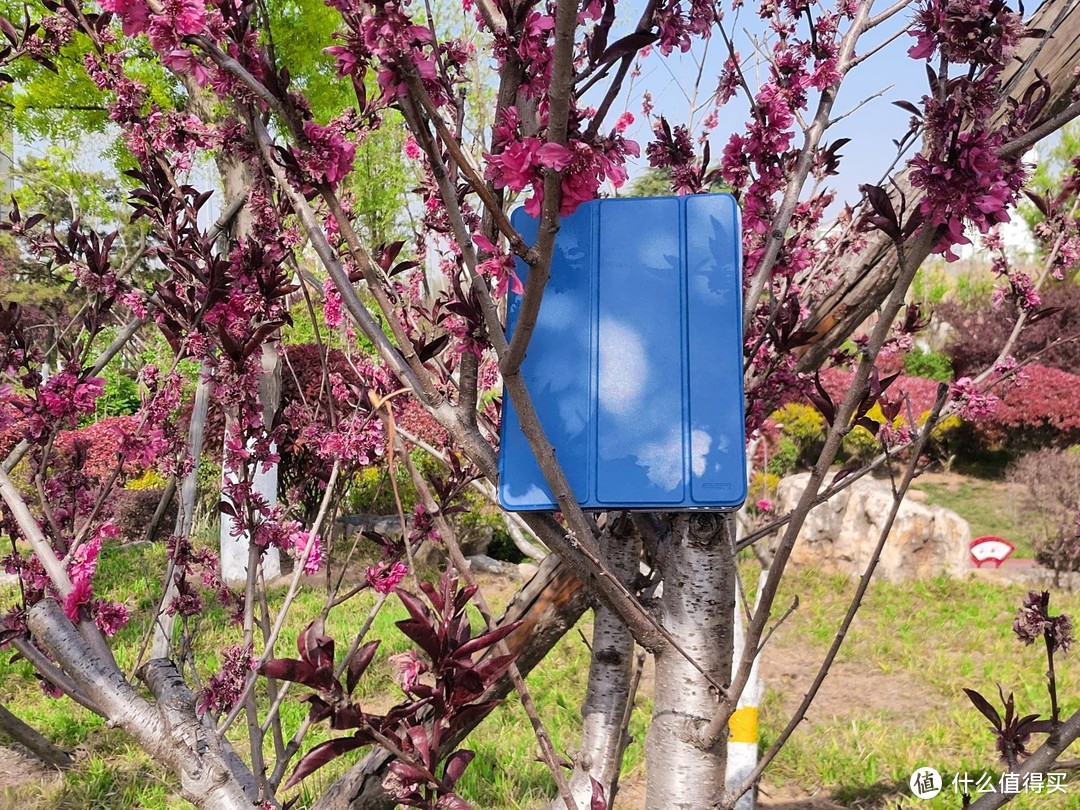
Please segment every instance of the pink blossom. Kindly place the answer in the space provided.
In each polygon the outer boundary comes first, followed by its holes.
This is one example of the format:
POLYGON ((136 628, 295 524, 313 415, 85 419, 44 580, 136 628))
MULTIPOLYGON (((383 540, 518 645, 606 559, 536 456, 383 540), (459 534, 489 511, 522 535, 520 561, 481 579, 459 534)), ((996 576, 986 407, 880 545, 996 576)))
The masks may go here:
POLYGON ((539 164, 557 171, 561 171, 567 168, 572 162, 574 157, 574 153, 564 145, 549 142, 540 147, 536 151, 536 159, 539 164))
POLYGON ((381 562, 374 566, 367 568, 365 578, 368 585, 381 594, 388 594, 393 591, 404 578, 408 572, 407 566, 399 561, 392 564, 381 562))
POLYGON ((997 397, 983 393, 979 389, 975 382, 970 377, 961 377, 951 386, 950 393, 957 402, 959 407, 959 415, 964 419, 970 421, 978 421, 991 416, 998 401, 997 397))
POLYGON ((72 582, 72 589, 65 597, 63 603, 63 609, 68 618, 73 622, 77 623, 80 619, 80 611, 82 607, 91 603, 93 595, 89 578, 80 578, 72 582))
POLYGON ((389 660, 394 670, 394 679, 405 693, 413 691, 418 683, 421 675, 428 671, 427 663, 418 657, 415 651, 410 650, 403 653, 390 656, 389 660))
POLYGON ((756 504, 756 508, 761 512, 769 512, 773 510, 774 505, 771 500, 763 498, 758 500, 756 504))
POLYGON ((342 307, 342 299, 332 278, 328 277, 324 282, 323 291, 323 312, 325 321, 328 327, 335 329, 339 328, 343 322, 342 307))
POLYGON ((307 558, 304 564, 303 573, 310 575, 315 574, 320 568, 324 560, 324 550, 320 536, 306 531, 296 531, 291 534, 289 538, 291 545, 290 553, 295 560, 300 561, 307 550, 307 558))
POLYGON ((239 699, 244 690, 248 678, 256 663, 249 648, 238 645, 230 645, 223 650, 221 670, 211 677, 200 695, 196 709, 201 713, 223 714, 230 711, 239 699))
POLYGON ((523 286, 515 271, 515 262, 513 258, 499 250, 489 239, 477 232, 473 237, 474 243, 491 257, 477 264, 477 271, 495 280, 494 294, 498 297, 505 297, 508 288, 517 294, 523 294, 523 286))
POLYGON ((180 47, 173 49, 161 55, 161 61, 164 66, 175 72, 185 74, 191 74, 200 88, 208 85, 210 81, 210 72, 190 49, 180 47))
POLYGON ((113 636, 128 623, 129 617, 126 606, 99 599, 94 604, 93 612, 95 622, 100 630, 107 636, 113 636))
POLYGON ((90 581, 94 574, 102 543, 102 535, 98 534, 93 538, 79 546, 72 556, 72 559, 68 566, 69 577, 74 581, 90 581))
POLYGON ((306 121, 302 129, 308 141, 308 148, 300 157, 301 165, 319 182, 324 181, 333 186, 340 182, 352 169, 357 147, 343 135, 343 121, 336 121, 325 127, 313 121, 306 121))
POLYGON ((150 18, 150 11, 145 0, 101 0, 100 4, 103 10, 116 14, 122 21, 124 34, 128 36, 135 36, 147 30, 150 18))
POLYGON ((404 148, 404 152, 407 157, 411 159, 416 160, 420 158, 422 153, 419 146, 413 137, 410 134, 406 139, 404 148))

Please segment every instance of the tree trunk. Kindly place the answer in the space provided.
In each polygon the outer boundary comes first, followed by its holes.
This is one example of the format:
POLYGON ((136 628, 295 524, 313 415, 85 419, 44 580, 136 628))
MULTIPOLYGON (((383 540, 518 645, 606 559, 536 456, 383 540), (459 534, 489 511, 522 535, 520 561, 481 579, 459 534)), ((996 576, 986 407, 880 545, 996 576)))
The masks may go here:
POLYGON ((44 763, 58 769, 65 769, 71 766, 74 760, 70 754, 56 746, 37 731, 13 714, 0 704, 0 730, 10 737, 15 741, 29 750, 44 763))
MULTIPOLYGON (((625 747, 627 704, 632 700, 631 687, 635 642, 629 630, 613 610, 602 603, 594 607, 594 623, 588 686, 582 713, 583 721, 582 742, 576 757, 570 784, 574 799, 579 808, 591 807, 594 779, 611 807, 612 787, 616 784, 625 747)), ((625 585, 631 583, 640 569, 641 539, 634 531, 624 532, 617 526, 611 531, 605 531, 601 538, 601 549, 610 568, 625 585)), ((566 807, 560 797, 548 804, 548 810, 559 810, 566 807)))
MULTIPOLYGON (((234 585, 245 583, 248 577, 249 540, 247 536, 233 537, 231 522, 223 517, 220 526, 220 538, 222 578, 227 582, 234 585)), ((281 361, 276 348, 271 342, 262 346, 262 374, 259 395, 263 409, 263 420, 267 430, 271 429, 276 412, 280 404, 281 388, 281 361)), ((263 498, 272 509, 277 503, 278 467, 276 463, 264 470, 261 465, 251 465, 249 472, 254 492, 263 498)), ((278 548, 270 547, 263 552, 260 559, 264 580, 268 581, 279 576, 281 571, 278 548)), ((230 430, 235 430, 235 421, 231 416, 227 418, 225 435, 227 440, 230 430)))
MULTIPOLYGON (((687 653, 720 685, 730 684, 733 650, 733 613, 735 606, 734 514, 679 515, 666 545, 658 549, 657 562, 663 577, 662 623, 687 653)), ((705 751, 695 744, 697 733, 719 709, 716 689, 676 650, 667 649, 656 658, 654 711, 646 742, 647 789, 646 810, 699 810, 712 806, 725 791, 726 740, 705 751)))
MULTIPOLYGON (((205 363, 199 374, 188 432, 188 451, 193 463, 183 479, 180 489, 180 502, 174 526, 174 535, 186 538, 192 530, 197 488, 198 467, 202 452, 209 403, 210 385, 206 377, 207 371, 205 363)), ((154 635, 150 658, 168 658, 171 649, 176 613, 169 614, 168 609, 177 593, 174 576, 170 576, 165 585, 165 592, 155 624, 154 635)))
MULTIPOLYGON (((815 338, 800 350, 798 371, 813 371, 869 317, 877 310, 893 288, 901 271, 892 239, 879 231, 867 236, 867 246, 861 251, 841 257, 839 277, 832 283, 829 295, 816 305, 800 328, 815 332, 815 338)), ((1009 96, 998 104, 996 116, 999 121, 1010 111, 1012 102, 1022 97, 1029 84, 1036 80, 1036 71, 1049 82, 1050 94, 1040 116, 1040 122, 1054 117, 1071 103, 1080 78, 1074 69, 1080 57, 1080 6, 1069 0, 1047 0, 1032 14, 1029 24, 1038 29, 1055 30, 1052 39, 1030 38, 1021 40, 1016 55, 1004 68, 1003 81, 1007 83, 1009 96)), ((905 170, 894 177, 892 188, 902 189, 906 197, 906 211, 913 211, 918 205, 923 193, 910 187, 909 173, 905 170)), ((933 244, 925 243, 915 252, 916 237, 912 237, 906 246, 908 262, 919 263, 928 256, 933 244)))
POLYGON ((152 659, 140 673, 158 703, 149 702, 128 682, 106 650, 100 651, 77 631, 54 599, 43 599, 29 610, 27 622, 35 642, 50 654, 59 666, 93 702, 112 726, 118 726, 152 757, 179 778, 181 795, 198 807, 208 810, 250 810, 253 806, 254 780, 224 739, 208 726, 196 715, 194 698, 172 663, 163 659, 152 659))

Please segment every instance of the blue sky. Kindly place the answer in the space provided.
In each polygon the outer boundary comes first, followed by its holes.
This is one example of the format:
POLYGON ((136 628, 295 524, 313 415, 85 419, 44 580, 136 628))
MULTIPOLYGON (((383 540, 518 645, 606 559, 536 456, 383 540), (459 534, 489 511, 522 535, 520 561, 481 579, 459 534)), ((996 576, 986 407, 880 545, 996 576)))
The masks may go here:
MULTIPOLYGON (((839 200, 853 202, 859 198, 858 184, 878 181, 895 156, 893 141, 906 131, 910 115, 891 103, 900 99, 917 103, 928 87, 924 64, 910 59, 906 53, 914 39, 904 34, 853 70, 845 80, 833 110, 833 117, 844 114, 872 95, 882 94, 830 129, 824 138, 827 144, 843 137, 852 139, 841 151, 840 175, 832 179, 839 200)), ((727 51, 721 38, 715 35, 707 45, 697 40, 690 54, 665 58, 655 51, 642 62, 642 73, 612 113, 612 121, 625 107, 635 115, 636 121, 629 134, 643 144, 651 137, 640 113, 642 93, 647 89, 652 95, 657 112, 663 112, 672 124, 687 123, 689 106, 686 96, 690 94, 697 74, 699 55, 705 54, 698 103, 711 93, 727 51)), ((747 33, 760 37, 762 24, 749 2, 738 17, 729 14, 725 22, 744 61, 755 53, 747 33)), ((745 128, 746 108, 738 97, 721 110, 720 124, 711 139, 713 157, 716 161, 730 134, 745 128)), ((857 52, 867 52, 896 32, 911 16, 907 9, 863 37, 857 52)), ((744 71, 752 87, 756 87, 754 64, 744 64, 744 71)), ((627 20, 637 17, 631 6, 619 4, 627 20)), ((643 158, 630 174, 635 176, 647 163, 643 158)), ((612 41, 626 31, 612 31, 612 41)), ((802 143, 800 132, 794 142, 802 143)))

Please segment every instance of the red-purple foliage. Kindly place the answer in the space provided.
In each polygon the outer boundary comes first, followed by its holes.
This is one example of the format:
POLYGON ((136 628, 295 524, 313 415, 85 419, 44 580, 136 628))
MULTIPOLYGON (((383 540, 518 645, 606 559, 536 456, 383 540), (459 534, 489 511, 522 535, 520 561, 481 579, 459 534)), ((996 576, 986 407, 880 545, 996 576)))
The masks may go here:
MULTIPOLYGON (((69 458, 82 460, 82 473, 98 484, 105 482, 116 468, 119 461, 121 443, 124 437, 136 431, 139 421, 135 416, 128 415, 105 418, 76 430, 61 431, 57 436, 56 449, 69 458)), ((128 475, 137 473, 130 462, 126 462, 121 473, 128 475)))
MULTIPOLYGON (((899 395, 910 401, 912 412, 917 420, 932 408, 937 397, 938 382, 923 378, 901 375, 889 386, 885 393, 886 398, 894 401, 899 395)), ((840 403, 850 387, 854 373, 838 369, 827 369, 821 373, 821 383, 833 401, 840 403)), ((900 415, 907 417, 907 403, 900 409, 900 415)))
POLYGON ((1018 447, 1044 446, 1048 445, 1065 446, 1080 442, 1080 410, 1077 403, 1077 393, 1080 389, 1080 376, 1058 369, 1032 364, 1024 369, 1025 382, 1001 394, 989 420, 977 426, 980 432, 995 443, 1018 447))
MULTIPOLYGON (((1080 442, 1080 411, 1075 397, 1080 389, 1080 376, 1057 369, 1039 365, 1030 365, 1022 371, 1020 384, 1011 385, 1004 391, 997 385, 988 392, 997 398, 989 415, 972 426, 980 439, 991 444, 1022 448, 1052 445, 1064 446, 1080 442)), ((899 393, 910 400, 912 411, 916 418, 929 411, 935 401, 938 383, 932 380, 902 375, 893 382, 885 393, 888 398, 895 399, 899 393)), ((830 368, 821 374, 822 384, 834 401, 839 401, 848 390, 853 373, 830 368)), ((899 413, 907 414, 906 404, 899 413)))
MULTIPOLYGON (((1067 371, 1080 370, 1080 285, 1067 281, 1041 290, 1043 316, 1031 320, 1022 331, 1012 353, 1017 360, 1022 362, 1036 357, 1039 364, 1067 371)), ((935 317, 953 326, 954 334, 946 348, 958 376, 970 376, 981 372, 994 362, 999 350, 1011 333, 1016 320, 1015 314, 1008 316, 987 306, 973 308, 947 301, 935 308, 935 317)))

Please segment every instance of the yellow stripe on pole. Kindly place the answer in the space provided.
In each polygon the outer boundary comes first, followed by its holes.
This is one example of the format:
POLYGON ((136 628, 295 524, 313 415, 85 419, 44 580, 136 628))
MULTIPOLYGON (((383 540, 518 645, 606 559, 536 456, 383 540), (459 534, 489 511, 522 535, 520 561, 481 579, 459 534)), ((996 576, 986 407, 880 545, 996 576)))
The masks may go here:
POLYGON ((729 741, 744 743, 758 743, 758 707, 752 706, 747 706, 738 709, 733 713, 729 721, 729 741))

